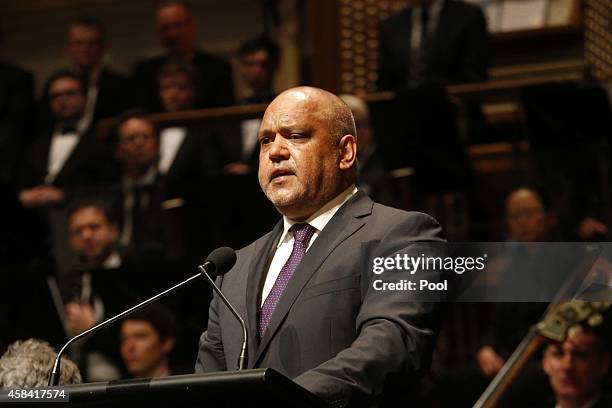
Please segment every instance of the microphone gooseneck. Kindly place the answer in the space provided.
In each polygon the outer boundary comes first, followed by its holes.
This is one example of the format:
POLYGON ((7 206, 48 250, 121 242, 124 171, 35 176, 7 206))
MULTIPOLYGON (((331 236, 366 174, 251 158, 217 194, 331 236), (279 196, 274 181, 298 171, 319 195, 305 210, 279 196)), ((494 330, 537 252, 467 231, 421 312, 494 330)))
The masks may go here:
MULTIPOLYGON (((86 336, 99 330, 147 305, 160 299, 191 282, 204 276, 210 279, 210 276, 206 273, 199 273, 187 279, 144 301, 104 321, 73 337, 67 341, 57 354, 53 367, 49 376, 48 386, 58 386, 61 373, 61 358, 69 345, 78 340, 86 336)), ((236 260, 235 251, 228 247, 221 247, 212 251, 203 265, 198 266, 198 269, 205 272, 208 270, 214 271, 217 275, 223 274, 230 270, 236 260)))

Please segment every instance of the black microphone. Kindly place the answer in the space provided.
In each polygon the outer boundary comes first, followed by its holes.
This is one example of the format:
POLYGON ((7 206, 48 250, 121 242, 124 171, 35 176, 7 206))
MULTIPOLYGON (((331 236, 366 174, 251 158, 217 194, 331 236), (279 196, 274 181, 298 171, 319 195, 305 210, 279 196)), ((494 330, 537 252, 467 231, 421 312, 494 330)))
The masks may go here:
MULTIPOLYGON (((61 358, 68 346, 75 341, 99 330, 149 304, 156 301, 180 288, 194 280, 204 276, 210 280, 209 274, 200 272, 180 283, 116 315, 71 338, 60 350, 57 355, 48 380, 48 386, 58 386, 61 372, 61 358)), ((235 251, 228 247, 221 247, 212 251, 203 265, 198 266, 198 269, 205 272, 209 270, 219 275, 226 273, 233 266, 236 261, 235 251)))
POLYGON ((239 322, 243 332, 243 341, 238 361, 238 370, 246 369, 248 361, 248 337, 246 325, 243 318, 239 314, 235 308, 224 295, 214 281, 216 277, 224 274, 233 266, 236 261, 236 255, 233 249, 226 247, 221 247, 214 251, 219 253, 214 255, 220 258, 212 258, 213 253, 209 257, 206 262, 198 267, 202 274, 206 277, 207 281, 239 322), (223 264, 223 268, 220 267, 223 264))

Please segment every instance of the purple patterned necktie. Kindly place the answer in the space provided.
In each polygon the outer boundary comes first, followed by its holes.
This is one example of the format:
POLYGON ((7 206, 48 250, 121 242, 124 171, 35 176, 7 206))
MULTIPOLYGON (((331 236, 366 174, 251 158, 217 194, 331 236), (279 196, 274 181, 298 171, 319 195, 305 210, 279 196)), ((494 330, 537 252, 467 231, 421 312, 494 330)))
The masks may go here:
POLYGON ((295 224, 289 229, 293 233, 294 239, 293 249, 289 258, 281 270, 270 292, 264 302, 259 312, 259 318, 258 327, 260 336, 262 338, 271 320, 272 315, 277 305, 279 300, 295 270, 300 263, 305 253, 311 239, 316 230, 315 228, 305 223, 295 224))

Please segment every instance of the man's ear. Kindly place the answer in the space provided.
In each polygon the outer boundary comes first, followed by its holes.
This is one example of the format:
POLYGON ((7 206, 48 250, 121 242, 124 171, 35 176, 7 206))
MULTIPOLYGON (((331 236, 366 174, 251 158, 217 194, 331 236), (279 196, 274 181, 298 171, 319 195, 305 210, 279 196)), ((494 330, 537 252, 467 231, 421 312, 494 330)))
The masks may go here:
POLYGON ((169 354, 173 349, 175 345, 175 339, 171 337, 168 337, 162 341, 162 349, 164 353, 165 354, 169 354))
POLYGON ((343 136, 340 140, 339 144, 340 156, 340 161, 339 165, 340 169, 344 171, 350 169, 354 164, 356 160, 357 150, 357 141, 354 135, 347 134, 343 136))

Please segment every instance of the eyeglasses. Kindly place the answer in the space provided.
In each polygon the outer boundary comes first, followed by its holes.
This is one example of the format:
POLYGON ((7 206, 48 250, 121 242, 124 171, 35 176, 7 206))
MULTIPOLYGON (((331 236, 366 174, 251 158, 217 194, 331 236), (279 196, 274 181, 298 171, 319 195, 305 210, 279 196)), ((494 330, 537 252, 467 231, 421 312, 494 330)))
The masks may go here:
POLYGON ((136 142, 136 141, 141 139, 145 141, 151 140, 156 138, 156 134, 146 133, 136 133, 132 134, 124 135, 120 136, 119 141, 120 144, 130 144, 136 142))
POLYGON ((49 97, 51 100, 60 98, 61 97, 73 97, 78 95, 82 92, 78 89, 70 89, 65 91, 57 92, 51 92, 49 93, 49 97))

